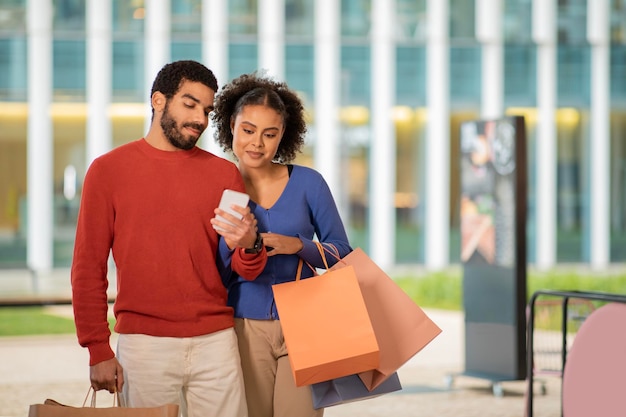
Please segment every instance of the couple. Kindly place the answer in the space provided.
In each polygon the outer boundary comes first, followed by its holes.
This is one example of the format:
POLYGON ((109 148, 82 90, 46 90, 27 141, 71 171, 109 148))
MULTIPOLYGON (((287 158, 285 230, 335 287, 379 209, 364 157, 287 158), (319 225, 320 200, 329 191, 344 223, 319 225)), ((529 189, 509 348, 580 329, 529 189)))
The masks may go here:
MULTIPOLYGON (((321 416, 324 410, 313 410, 309 387, 295 387, 271 289, 273 284, 294 280, 299 258, 318 268, 324 266, 313 239, 334 245, 342 258, 351 251, 343 225, 328 186, 320 174, 309 168, 290 164, 304 145, 305 124, 303 104, 288 85, 254 73, 240 76, 219 90, 213 73, 199 62, 184 60, 165 65, 157 75, 151 90, 152 122, 146 137, 123 145, 94 160, 84 179, 71 275, 74 311, 79 343, 90 351, 90 380, 94 389, 123 392, 128 407, 148 407, 177 402, 188 417, 321 416), (107 263, 111 250, 117 271, 117 296, 113 309, 116 319, 115 330, 119 335, 116 353, 111 349, 107 312, 107 263), (212 116, 219 145, 236 156, 237 165, 195 147, 212 116), (232 207, 242 215, 240 219, 216 208, 225 188, 248 193, 251 199, 248 207, 232 207), (219 222, 215 216, 221 215, 231 223, 219 222)), ((311 270, 303 272, 303 278, 314 275, 311 270)))

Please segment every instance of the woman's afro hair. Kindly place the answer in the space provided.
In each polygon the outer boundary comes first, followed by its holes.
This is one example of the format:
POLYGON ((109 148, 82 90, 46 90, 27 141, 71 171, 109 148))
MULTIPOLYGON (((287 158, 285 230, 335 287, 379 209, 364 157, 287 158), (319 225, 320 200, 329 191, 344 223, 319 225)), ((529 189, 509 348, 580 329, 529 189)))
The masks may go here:
POLYGON ((264 105, 277 111, 283 118, 285 130, 277 151, 274 160, 281 163, 288 163, 293 161, 305 142, 306 126, 304 115, 304 107, 298 95, 283 82, 276 81, 265 75, 255 72, 248 74, 243 74, 222 87, 216 97, 215 108, 211 115, 215 128, 214 138, 223 150, 232 152, 233 136, 231 129, 231 122, 242 110, 245 105, 264 105))

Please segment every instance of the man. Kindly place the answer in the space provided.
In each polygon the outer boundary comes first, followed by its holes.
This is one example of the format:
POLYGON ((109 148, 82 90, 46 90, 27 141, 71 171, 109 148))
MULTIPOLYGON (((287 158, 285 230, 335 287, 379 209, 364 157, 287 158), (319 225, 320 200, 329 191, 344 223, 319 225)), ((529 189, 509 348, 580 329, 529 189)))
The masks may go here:
POLYGON ((263 270, 267 260, 266 250, 257 243, 256 220, 247 207, 232 207, 242 215, 241 219, 217 209, 223 189, 246 190, 236 165, 194 146, 206 127, 218 86, 211 71, 196 61, 177 61, 164 66, 156 77, 151 91, 152 121, 148 134, 143 138, 121 146, 98 158, 91 164, 85 177, 79 214, 71 275, 75 319, 79 343, 90 351, 90 381, 94 389, 123 392, 128 407, 147 407, 176 402, 192 417, 223 416, 241 417, 247 414, 232 308, 226 305, 227 297, 218 268, 229 267, 252 280, 263 270), (116 357, 109 343, 110 333, 107 321, 107 261, 111 250, 116 265, 117 275, 117 295, 113 310, 116 318, 115 331, 119 334, 116 357), (233 225, 219 234, 233 251, 228 266, 216 258, 219 236, 210 222, 217 211, 233 225))

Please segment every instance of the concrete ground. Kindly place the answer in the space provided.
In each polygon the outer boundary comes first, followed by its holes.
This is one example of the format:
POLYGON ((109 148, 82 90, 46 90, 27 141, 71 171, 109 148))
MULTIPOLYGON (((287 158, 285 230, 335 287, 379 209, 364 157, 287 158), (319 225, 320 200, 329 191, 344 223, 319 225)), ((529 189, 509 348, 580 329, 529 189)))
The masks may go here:
MULTIPOLYGON (((328 417, 420 417, 424 416, 441 417, 524 417, 526 408, 526 381, 502 381, 503 396, 494 396, 490 381, 463 376, 464 342, 464 318, 462 313, 427 309, 428 316, 443 329, 442 333, 398 371, 404 390, 375 398, 327 408, 324 415, 328 417)), ((48 397, 68 405, 82 406, 89 387, 87 351, 79 346, 74 335, 0 337, 0 417, 27 417, 30 404, 43 402, 48 397)), ((0 298, 34 292, 66 297, 68 289, 66 271, 59 271, 52 276, 24 281, 24 271, 0 272, 0 298)), ((561 379, 557 377, 541 376, 546 388, 546 394, 541 394, 540 383, 535 386, 533 417, 557 417, 561 415, 560 398, 561 379)), ((98 406, 106 407, 112 405, 112 396, 101 391, 98 396, 98 406)), ((53 314, 72 315, 69 306, 47 306, 53 314)))

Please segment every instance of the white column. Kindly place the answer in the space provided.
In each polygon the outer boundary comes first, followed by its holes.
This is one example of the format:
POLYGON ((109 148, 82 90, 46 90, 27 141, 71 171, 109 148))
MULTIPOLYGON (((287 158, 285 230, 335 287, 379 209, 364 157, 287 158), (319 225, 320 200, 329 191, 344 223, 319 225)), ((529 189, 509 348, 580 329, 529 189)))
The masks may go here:
POLYGON ((396 148, 396 137, 394 124, 392 118, 392 111, 395 101, 395 77, 396 59, 394 33, 395 11, 395 0, 373 0, 371 16, 372 25, 371 32, 371 130, 369 162, 370 168, 370 189, 369 198, 370 214, 369 218, 370 240, 370 256, 383 269, 392 266, 395 262, 395 234, 396 148))
POLYGON ((503 97, 504 97, 503 63, 502 24, 502 0, 476 0, 476 38, 482 45, 482 85, 481 118, 490 119, 502 117, 504 113, 503 97))
POLYGON ((315 167, 325 178, 337 202, 341 201, 340 167, 341 155, 341 144, 340 129, 338 118, 340 103, 340 96, 339 77, 341 69, 340 58, 340 4, 334 0, 317 0, 315 4, 315 55, 314 59, 315 67, 315 85, 314 122, 315 134, 314 161, 315 167))
POLYGON ((425 249, 425 266, 431 270, 441 269, 449 265, 450 201, 450 143, 449 84, 449 0, 427 0, 428 23, 426 53, 426 96, 428 112, 425 153, 425 195, 420 199, 425 205, 424 233, 425 249))
MULTIPOLYGON (((213 72, 217 79, 219 88, 228 82, 228 60, 229 56, 228 51, 229 42, 228 31, 228 5, 226 0, 203 0, 202 7, 202 56, 204 64, 213 72)), ((214 154, 224 157, 226 156, 219 145, 215 142, 214 137, 215 128, 211 122, 209 126, 201 138, 201 146, 214 154)))
POLYGON ((145 72, 145 88, 146 112, 145 129, 147 134, 151 121, 152 113, 150 99, 150 93, 153 82, 158 72, 171 58, 170 52, 171 14, 170 0, 146 0, 145 5, 145 27, 144 31, 145 53, 144 58, 145 72))
POLYGON ((285 42, 284 38, 285 26, 285 4, 284 0, 259 0, 257 13, 258 17, 258 43, 259 53, 258 58, 260 70, 265 70, 270 75, 279 80, 285 80, 285 42))
POLYGON ((533 40, 537 45, 537 98, 538 114, 536 138, 536 205, 535 209, 536 227, 535 239, 536 243, 536 250, 535 255, 537 268, 544 270, 553 267, 556 262, 556 229, 557 225, 556 214, 557 189, 556 184, 557 162, 557 135, 555 117, 557 90, 556 85, 556 0, 533 0, 533 40))
POLYGON ((52 269, 53 261, 53 130, 50 112, 53 86, 52 79, 53 66, 52 55, 52 25, 53 9, 51 0, 27 0, 28 63, 28 104, 29 108, 28 121, 27 149, 27 264, 30 269, 37 273, 45 273, 52 269))
POLYGON ((588 26, 587 38, 591 46, 591 108, 589 138, 590 160, 590 190, 589 197, 590 209, 589 234, 590 260, 591 266, 595 269, 602 269, 607 267, 610 261, 610 192, 610 66, 609 33, 610 26, 609 13, 609 0, 596 0, 588 2, 587 8, 588 26))
POLYGON ((87 98, 87 112, 86 167, 97 157, 108 151, 112 148, 112 132, 108 109, 111 102, 112 88, 112 6, 110 1, 94 0, 88 0, 86 4, 87 36, 87 72, 86 76, 87 82, 86 94, 87 98))

